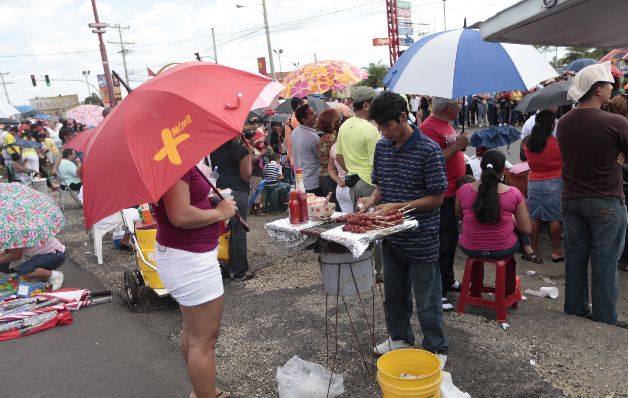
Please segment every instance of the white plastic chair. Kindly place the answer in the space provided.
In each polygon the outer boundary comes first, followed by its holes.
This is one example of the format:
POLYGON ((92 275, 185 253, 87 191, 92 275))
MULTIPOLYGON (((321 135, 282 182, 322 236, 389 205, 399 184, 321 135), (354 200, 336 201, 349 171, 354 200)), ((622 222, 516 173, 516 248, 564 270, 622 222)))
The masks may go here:
POLYGON ((92 230, 94 250, 94 254, 96 255, 98 264, 103 265, 103 253, 102 249, 103 245, 103 236, 114 229, 118 232, 123 232, 123 220, 120 213, 115 213, 103 219, 94 224, 92 230))

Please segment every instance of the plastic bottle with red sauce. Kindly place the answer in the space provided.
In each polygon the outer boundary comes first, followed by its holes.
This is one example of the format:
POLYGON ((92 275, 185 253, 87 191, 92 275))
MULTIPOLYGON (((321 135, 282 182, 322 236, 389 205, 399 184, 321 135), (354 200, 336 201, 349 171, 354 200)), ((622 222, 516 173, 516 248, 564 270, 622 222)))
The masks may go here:
POLYGON ((289 206, 289 220, 291 224, 299 224, 301 221, 300 217, 300 213, 299 194, 295 187, 293 186, 290 192, 290 198, 288 208, 289 206))
POLYGON ((309 220, 308 208, 307 199, 307 194, 305 190, 303 179, 303 173, 301 168, 295 169, 296 183, 296 188, 298 192, 299 196, 300 218, 301 222, 308 222, 309 220))

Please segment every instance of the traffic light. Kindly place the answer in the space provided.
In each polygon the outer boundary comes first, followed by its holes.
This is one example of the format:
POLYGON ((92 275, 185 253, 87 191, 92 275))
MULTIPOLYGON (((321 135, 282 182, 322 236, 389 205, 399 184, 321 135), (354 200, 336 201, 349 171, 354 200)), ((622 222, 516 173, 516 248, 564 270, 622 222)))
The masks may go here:
POLYGON ((35 87, 36 86, 36 82, 35 75, 30 75, 32 81, 32 85, 35 87))
POLYGON ((48 75, 45 75, 45 81, 47 86, 50 86, 50 80, 48 75))
POLYGON ((201 61, 201 58, 199 52, 195 52, 194 54, 195 54, 197 60, 200 61, 201 61))

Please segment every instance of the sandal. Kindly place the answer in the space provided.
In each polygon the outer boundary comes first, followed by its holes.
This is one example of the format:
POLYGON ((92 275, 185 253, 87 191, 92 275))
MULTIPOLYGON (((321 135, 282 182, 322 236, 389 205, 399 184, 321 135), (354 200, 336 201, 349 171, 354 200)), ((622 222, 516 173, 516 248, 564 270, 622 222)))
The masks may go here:
POLYGON ((621 264, 619 267, 621 271, 628 272, 628 264, 621 264))
POLYGON ((216 396, 216 398, 230 398, 232 396, 231 393, 224 390, 220 390, 220 391, 216 396))
POLYGON ((529 254, 527 253, 522 254, 521 258, 526 261, 529 261, 537 264, 541 264, 545 262, 544 261, 536 252, 533 252, 529 254))
POLYGON ((566 259, 565 258, 564 256, 559 256, 561 257, 552 257, 551 260, 553 263, 557 263, 562 262, 566 259))

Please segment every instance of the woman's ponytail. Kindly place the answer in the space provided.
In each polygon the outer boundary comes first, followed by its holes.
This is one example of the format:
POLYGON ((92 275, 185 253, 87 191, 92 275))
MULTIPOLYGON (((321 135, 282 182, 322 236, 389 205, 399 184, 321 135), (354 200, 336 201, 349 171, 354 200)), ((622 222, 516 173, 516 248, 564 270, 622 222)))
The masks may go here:
POLYGON ((505 163, 505 156, 497 150, 489 150, 484 154, 480 165, 482 170, 481 182, 478 188, 478 194, 476 200, 473 205, 472 209, 478 222, 489 224, 496 224, 500 222, 501 214, 498 186, 505 163))

